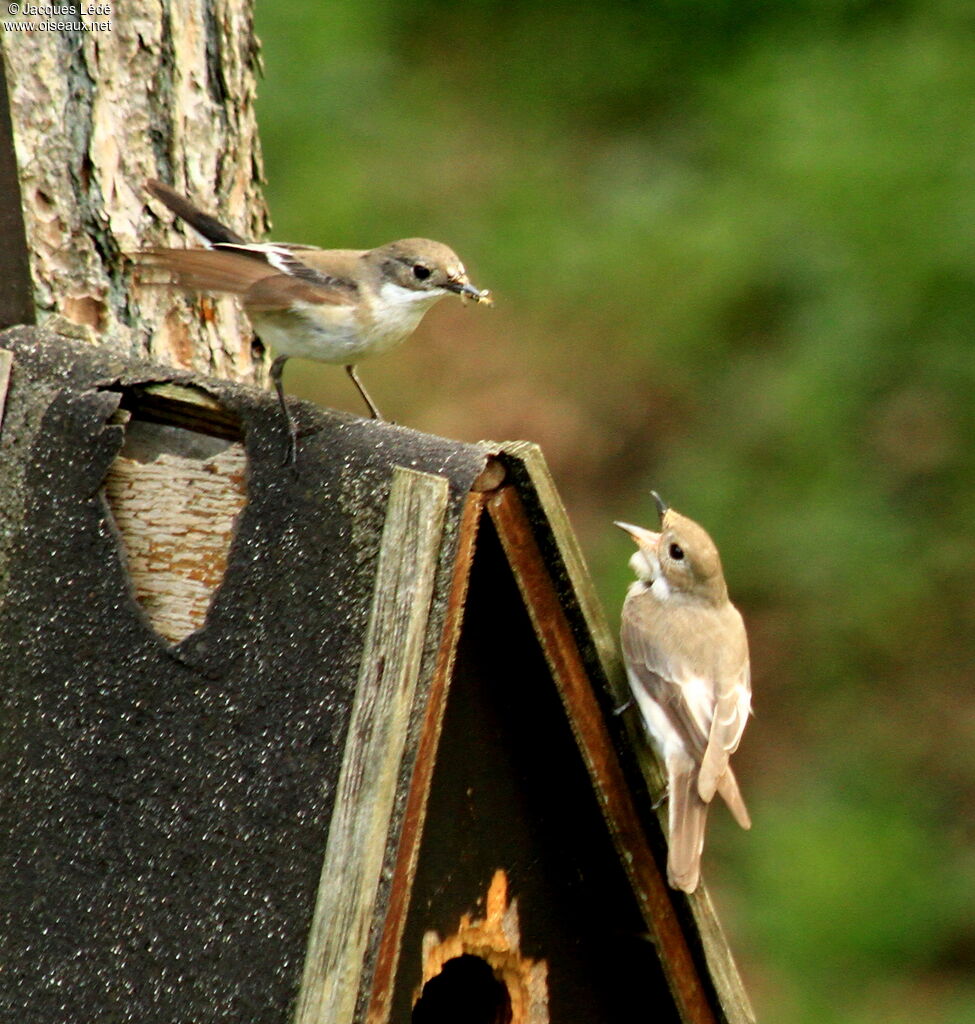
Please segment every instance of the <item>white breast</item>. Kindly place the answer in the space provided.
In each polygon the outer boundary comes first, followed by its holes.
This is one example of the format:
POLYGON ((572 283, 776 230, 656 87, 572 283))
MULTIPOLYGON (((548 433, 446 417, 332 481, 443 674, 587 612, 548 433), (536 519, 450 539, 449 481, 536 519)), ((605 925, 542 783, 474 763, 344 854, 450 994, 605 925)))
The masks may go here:
POLYGON ((662 575, 657 575, 654 579, 650 588, 658 601, 665 601, 669 599, 671 595, 671 590, 666 578, 662 575))
POLYGON ((386 282, 371 302, 364 297, 365 308, 358 309, 352 304, 316 304, 296 302, 288 312, 251 312, 250 317, 255 330, 276 355, 304 357, 335 364, 352 364, 363 358, 382 353, 406 340, 415 330, 426 311, 447 293, 442 290, 419 292, 386 282))
POLYGON ((249 315, 255 331, 264 343, 278 356, 307 358, 329 363, 342 364, 354 362, 362 344, 361 331, 353 305, 319 305, 295 303, 290 311, 251 311, 249 315))
POLYGON ((415 330, 425 313, 446 293, 442 290, 430 291, 418 291, 406 288, 391 282, 385 282, 372 302, 372 324, 369 334, 370 353, 382 352, 405 340, 415 330))

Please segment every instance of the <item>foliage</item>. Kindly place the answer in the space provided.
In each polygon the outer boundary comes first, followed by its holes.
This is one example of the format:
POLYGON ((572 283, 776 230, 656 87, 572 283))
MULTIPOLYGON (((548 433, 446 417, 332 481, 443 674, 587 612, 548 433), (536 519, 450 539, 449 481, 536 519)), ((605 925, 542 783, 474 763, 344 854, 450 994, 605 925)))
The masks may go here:
MULTIPOLYGON (((608 608, 616 614, 626 582, 627 539, 608 528, 612 518, 651 522, 650 486, 709 527, 720 544, 732 590, 751 627, 757 712, 738 758, 757 827, 746 837, 719 828, 705 865, 723 897, 762 1017, 779 1021, 975 1020, 973 878, 972 664, 975 660, 975 429, 975 187, 975 70, 971 8, 954 0, 802 0, 788 5, 710 0, 546 4, 542 2, 339 0, 316 6, 285 0, 258 8, 267 69, 261 110, 271 202, 279 237, 361 247, 416 233, 445 239, 463 255, 475 281, 498 296, 495 312, 441 304, 408 347, 364 368, 370 387, 401 422, 462 438, 521 436, 542 442, 589 554, 608 608)), ((300 393, 355 408, 342 374, 303 366, 288 383, 300 393)))

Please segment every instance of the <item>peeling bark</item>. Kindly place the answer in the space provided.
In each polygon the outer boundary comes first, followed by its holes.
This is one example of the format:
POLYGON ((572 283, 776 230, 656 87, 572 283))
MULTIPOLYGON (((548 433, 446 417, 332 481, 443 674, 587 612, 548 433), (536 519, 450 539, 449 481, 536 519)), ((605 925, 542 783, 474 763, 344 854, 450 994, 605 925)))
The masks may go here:
MULTIPOLYGON (((197 242, 155 201, 150 205, 142 183, 150 176, 172 183, 246 236, 261 237, 268 223, 258 184, 262 171, 254 107, 259 59, 250 0, 144 0, 136 5, 111 3, 111 15, 81 18, 86 24, 107 23, 105 31, 6 31, 2 37, 38 319, 56 314, 91 328, 104 340, 138 357, 248 382, 264 375, 264 359, 252 354, 250 325, 231 299, 197 299, 133 284, 124 253, 146 246, 197 242)), ((21 22, 46 20, 21 15, 21 22)))
POLYGON ((246 460, 242 445, 234 444, 207 460, 167 453, 148 463, 119 456, 112 465, 106 484, 106 495, 126 550, 128 570, 135 594, 155 631, 174 644, 202 627, 214 592, 223 579, 235 522, 246 501, 245 470, 246 460))

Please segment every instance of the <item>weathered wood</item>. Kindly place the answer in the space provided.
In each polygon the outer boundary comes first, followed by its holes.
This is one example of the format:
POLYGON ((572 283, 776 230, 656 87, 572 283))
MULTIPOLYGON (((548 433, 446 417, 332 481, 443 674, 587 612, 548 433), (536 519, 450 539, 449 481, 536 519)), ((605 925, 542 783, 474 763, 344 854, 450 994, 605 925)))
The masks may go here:
POLYGON ((394 473, 381 544, 372 609, 365 639, 356 693, 312 923, 294 1024, 352 1024, 359 988, 363 957, 371 929, 376 894, 388 840, 388 831, 422 653, 449 490, 447 479, 400 468, 394 473))
MULTIPOLYGON (((609 691, 618 708, 628 704, 631 696, 615 635, 610 628, 580 545, 540 447, 534 443, 519 441, 502 444, 501 451, 516 460, 511 470, 519 480, 521 498, 537 503, 537 513, 546 527, 544 532, 550 532, 555 550, 547 553, 551 564, 557 559, 565 573, 566 583, 584 623, 587 634, 591 639, 609 691)), ((667 786, 665 773, 650 748, 646 747, 645 737, 631 718, 624 722, 630 742, 638 749, 644 748, 648 756, 641 758, 641 768, 656 802, 660 804, 665 799, 667 786)), ((660 821, 666 821, 666 809, 658 813, 660 821)), ((527 512, 531 518, 534 511, 529 508, 527 512)))
POLYGON ((112 463, 106 483, 106 494, 127 553, 126 563, 133 589, 155 632, 175 644, 202 626, 211 600, 224 575, 235 522, 246 502, 246 458, 242 445, 234 444, 208 459, 163 452, 149 462, 121 456, 112 463))
POLYGON ((448 689, 456 658, 458 641, 464 613, 479 524, 486 500, 482 494, 473 493, 466 499, 460 525, 460 534, 444 625, 401 828, 385 922, 378 949, 366 1019, 367 1024, 384 1024, 388 1021, 407 910, 412 890, 420 844, 426 820, 426 811, 440 737, 448 689))
POLYGON ((123 395, 122 408, 133 411, 143 420, 180 427, 186 430, 232 440, 241 440, 241 426, 239 417, 202 388, 169 382, 165 383, 153 383, 127 390, 123 395))
MULTIPOLYGON (((462 915, 455 932, 443 937, 435 931, 425 932, 423 944, 423 968, 420 991, 416 993, 416 1010, 420 1008, 424 986, 442 973, 446 966, 466 954, 476 956, 489 966, 495 978, 503 984, 506 993, 510 1015, 496 1019, 510 1020, 510 1024, 549 1024, 548 966, 545 960, 525 957, 521 949, 521 929, 518 904, 508 898, 509 882, 504 869, 497 869, 483 900, 484 916, 462 915)), ((422 1020, 442 1021, 442 1014, 434 1010, 422 1020)))
POLYGON ((756 1017, 733 955, 706 886, 702 885, 687 899, 701 943, 710 977, 718 997, 725 1019, 731 1024, 755 1024, 756 1017))
POLYGON ((0 349, 0 432, 2 432, 3 420, 3 415, 5 408, 7 392, 9 386, 11 370, 13 362, 13 353, 5 349, 0 349))
MULTIPOLYGON (((511 442, 502 445, 502 451, 517 460, 513 468, 514 473, 522 476, 520 493, 525 500, 533 500, 556 545, 554 554, 564 569, 566 579, 592 642, 609 691, 618 708, 629 703, 631 696, 615 636, 610 628, 582 551, 541 450, 537 445, 527 442, 511 442)), ((640 766, 656 802, 660 805, 666 794, 666 777, 652 750, 648 747, 640 726, 633 718, 624 718, 624 725, 630 742, 635 748, 644 750, 647 756, 640 758, 640 766)), ((658 813, 660 821, 666 821, 666 808, 658 813)))
MULTIPOLYGON (((155 1024, 205 1020, 277 1024, 293 1018, 346 746, 375 715, 380 730, 407 731, 403 756, 385 773, 396 793, 391 813, 373 829, 382 864, 368 930, 360 995, 371 978, 390 893, 396 846, 438 653, 465 496, 487 461, 483 450, 295 402, 305 436, 298 473, 281 471, 281 416, 273 396, 234 384, 180 375, 174 391, 172 371, 127 362, 109 350, 33 328, 18 328, 0 340, 15 355, 0 458, 0 667, 5 689, 3 737, 12 756, 0 759, 0 864, 6 892, 0 903, 0 1002, 30 1021, 91 1021, 113 1017, 155 1024), (121 394, 127 450, 142 426, 151 396, 161 392, 214 416, 207 393, 238 419, 247 446, 249 490, 222 584, 202 629, 174 648, 154 636, 131 599, 116 533, 99 490, 124 438, 114 406, 121 394), (400 701, 373 702, 350 729, 394 466, 435 473, 434 490, 450 486, 444 526, 435 544, 435 591, 413 634, 387 637, 392 646, 421 636, 422 658, 406 726, 400 701)), ((339 950, 349 937, 346 916, 335 915, 330 949, 339 950)), ((404 567, 401 612, 410 614, 409 569, 404 567)), ((383 684, 397 677, 397 656, 387 656, 383 684)), ((381 641, 386 619, 374 631, 373 651, 381 641)), ((402 557, 418 557, 407 536, 402 557)))
POLYGON ((14 897, 0 902, 5 952, 4 996, 38 1019, 54 1020, 70 998, 71 1020, 131 1009, 147 1021, 198 1020, 212 1003, 229 1019, 279 1022, 300 996, 298 1024, 408 1021, 426 950, 433 966, 460 949, 479 957, 479 903, 492 872, 503 866, 524 925, 524 956, 547 964, 553 1020, 577 1004, 600 1008, 585 1019, 627 1021, 633 994, 664 1020, 706 1021, 687 1011, 690 969, 721 1024, 742 1024, 751 1014, 727 995, 739 982, 708 900, 666 890, 659 872, 663 842, 632 752, 622 739, 635 716, 614 717, 606 682, 620 669, 606 628, 599 644, 595 598, 584 615, 578 598, 591 584, 536 448, 517 445, 473 448, 301 407, 307 435, 300 475, 280 472, 280 417, 271 397, 231 385, 136 367, 90 344, 54 343, 47 332, 22 327, 3 336, 17 358, 7 404, 5 450, 24 457, 0 462, 11 583, 1 605, 0 658, 10 691, 9 744, 26 755, 6 763, 2 856, 14 897), (232 436, 246 436, 251 486, 224 582, 201 631, 173 650, 153 636, 130 602, 117 541, 98 490, 118 452, 125 417, 126 459, 142 429, 180 438, 175 454, 204 462, 232 436), (78 967, 70 988, 44 989, 48 966, 66 961, 78 967), (116 802, 132 764, 156 787, 149 802, 135 786, 116 802), (502 490, 469 492, 498 476, 487 461, 497 454, 504 467, 502 490), (164 987, 140 989, 141 977, 165 971, 164 987), (194 438, 171 424, 196 421, 207 436, 194 438), (658 946, 642 941, 647 919, 657 921, 658 946), (12 460, 31 468, 23 482, 8 471, 12 460), (116 884, 110 893, 98 884, 107 864, 116 884), (392 467, 413 464, 434 477, 392 467), (670 997, 676 973, 683 996, 670 997))
MULTIPOLYGON (((390 1022, 410 1022, 414 996, 423 979, 429 932, 445 938, 458 933, 458 921, 484 918, 484 894, 499 866, 506 872, 521 921, 524 956, 546 961, 551 1020, 628 1024, 636 1018, 676 1024, 679 1019, 657 951, 650 941, 641 908, 606 824, 588 767, 581 756, 563 702, 490 516, 482 518, 454 672, 452 676, 401 953, 390 1022)), ((423 1011, 414 1018, 417 1024, 441 1020, 489 1020, 490 992, 453 985, 460 963, 452 963, 423 1011)), ((494 954, 465 932, 463 954, 498 964, 494 954)))
POLYGON ((501 447, 501 451, 517 460, 516 467, 522 472, 557 543, 557 553, 564 567, 574 600, 582 614, 598 655, 607 672, 607 679, 616 697, 622 699, 627 693, 625 678, 618 656, 616 639, 609 627, 578 540, 539 446, 528 441, 505 442, 501 447))
MULTIPOLYGON (((212 372, 227 379, 250 380, 262 365, 252 357, 250 325, 232 299, 198 302, 164 289, 134 288, 123 254, 147 245, 182 244, 192 236, 143 191, 147 176, 165 179, 212 209, 245 235, 262 236, 267 221, 258 187, 261 163, 254 106, 259 49, 252 25, 252 0, 206 0, 198 5, 164 0, 154 4, 111 4, 111 14, 84 16, 90 30, 0 32, 5 57, 35 304, 42 317, 54 313, 95 330, 105 342, 114 341, 123 350, 172 365, 212 372)), ((12 20, 41 21, 22 4, 12 20)))
POLYGON ((504 463, 494 457, 490 457, 484 469, 471 486, 471 490, 475 492, 485 492, 497 489, 505 480, 507 473, 504 463))
POLYGON ((4 63, 0 54, 0 238, 4 239, 0 251, 0 330, 18 324, 34 323, 33 296, 14 146, 7 91, 4 63))

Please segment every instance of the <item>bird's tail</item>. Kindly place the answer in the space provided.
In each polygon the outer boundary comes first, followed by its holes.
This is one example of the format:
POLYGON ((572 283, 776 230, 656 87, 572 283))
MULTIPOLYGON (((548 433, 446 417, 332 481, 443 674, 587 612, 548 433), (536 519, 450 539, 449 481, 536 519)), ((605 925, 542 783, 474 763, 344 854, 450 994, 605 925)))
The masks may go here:
POLYGON ((698 887, 708 805, 698 795, 695 766, 670 773, 668 815, 669 827, 668 881, 671 886, 689 893, 698 887))
POLYGON ((735 777, 729 765, 718 781, 717 791, 722 797, 740 826, 746 830, 751 828, 751 821, 750 816, 741 794, 735 777))
POLYGON ((226 243, 235 244, 246 244, 246 239, 196 207, 187 199, 167 185, 154 179, 149 179, 146 183, 147 190, 180 218, 185 221, 205 239, 212 244, 226 243))

